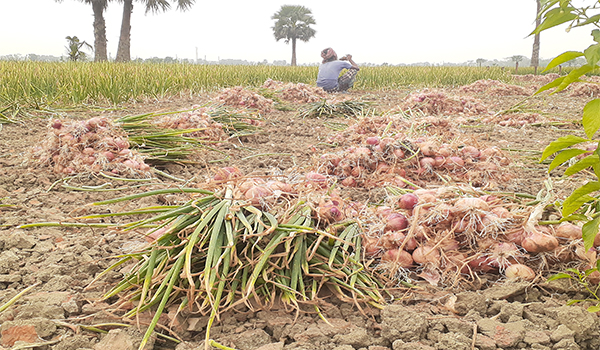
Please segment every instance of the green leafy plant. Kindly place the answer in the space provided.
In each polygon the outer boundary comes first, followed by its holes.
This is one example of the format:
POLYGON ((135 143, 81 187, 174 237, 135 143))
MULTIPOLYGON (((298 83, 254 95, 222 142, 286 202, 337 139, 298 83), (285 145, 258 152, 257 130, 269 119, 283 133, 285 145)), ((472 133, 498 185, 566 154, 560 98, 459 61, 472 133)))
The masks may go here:
MULTIPOLYGON (((571 176, 591 167, 596 178, 575 189, 571 194, 562 204, 563 221, 583 221, 583 237, 585 249, 590 249, 599 230, 600 220, 600 198, 598 194, 600 187, 600 155, 598 147, 588 150, 573 147, 585 143, 595 143, 600 146, 599 140, 593 138, 600 128, 600 99, 594 99, 587 103, 583 110, 582 123, 586 137, 571 135, 561 137, 546 147, 541 158, 541 162, 553 155, 555 156, 549 166, 549 172, 568 161, 570 165, 565 171, 564 176, 571 176)), ((531 33, 536 34, 562 24, 568 23, 567 31, 572 28, 590 25, 598 27, 600 20, 600 1, 594 1, 591 6, 577 7, 569 0, 547 0, 542 2, 542 8, 539 15, 542 19, 541 24, 531 33)), ((586 60, 586 64, 574 69, 564 76, 560 77, 540 88, 536 94, 553 89, 554 94, 567 88, 571 84, 577 82, 591 82, 585 80, 585 75, 597 71, 600 58, 600 29, 593 29, 591 33, 594 43, 582 51, 567 51, 554 58, 543 71, 547 71, 573 59, 583 56, 586 60)))
POLYGON ((593 268, 587 269, 585 271, 581 271, 571 268, 566 269, 565 272, 558 273, 550 277, 547 281, 551 281, 561 279, 570 279, 574 281, 584 288, 593 298, 581 299, 572 299, 566 304, 571 305, 583 302, 591 302, 596 304, 588 307, 587 310, 590 312, 600 312, 600 297, 598 293, 600 289, 600 285, 591 281, 591 276, 598 273, 600 266, 600 260, 598 260, 593 268))

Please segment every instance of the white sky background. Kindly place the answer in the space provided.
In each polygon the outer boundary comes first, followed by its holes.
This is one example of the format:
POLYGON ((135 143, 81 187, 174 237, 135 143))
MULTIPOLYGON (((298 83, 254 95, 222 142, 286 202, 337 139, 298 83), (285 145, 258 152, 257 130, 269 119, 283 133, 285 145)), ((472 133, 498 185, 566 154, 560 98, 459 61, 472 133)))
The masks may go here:
MULTIPOLYGON (((514 55, 531 56, 533 37, 527 37, 534 27, 536 0, 425 0, 417 1, 407 0, 335 1, 313 0, 279 1, 271 0, 197 0, 190 11, 180 12, 174 7, 166 13, 146 14, 142 4, 134 1, 131 37, 131 58, 173 57, 194 59, 198 49, 198 58, 213 61, 220 59, 238 59, 257 62, 280 60, 291 61, 291 44, 275 41, 271 27, 275 24, 271 17, 284 4, 305 6, 311 10, 315 19, 316 36, 307 43, 299 41, 297 48, 297 64, 319 63, 322 48, 333 47, 340 56, 350 53, 357 63, 393 64, 422 62, 439 63, 461 63, 479 58, 502 60, 514 55)), ((91 6, 75 0, 64 0, 61 4, 50 0, 0 0, 0 56, 12 54, 66 55, 66 36, 75 36, 93 45, 93 14, 91 6)), ((582 28, 565 33, 565 26, 542 32, 540 58, 551 58, 567 50, 581 51, 593 43, 590 34, 591 28, 582 28)), ((117 50, 122 14, 122 3, 112 2, 105 13, 109 55, 114 58, 117 50)))

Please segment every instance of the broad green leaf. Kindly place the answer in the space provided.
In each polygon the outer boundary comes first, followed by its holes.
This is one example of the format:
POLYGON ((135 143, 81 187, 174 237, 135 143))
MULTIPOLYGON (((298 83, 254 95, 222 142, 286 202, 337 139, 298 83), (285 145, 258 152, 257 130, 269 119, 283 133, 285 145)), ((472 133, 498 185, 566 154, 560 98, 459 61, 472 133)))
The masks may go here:
MULTIPOLYGON (((584 21, 573 26, 573 28, 577 27, 581 27, 590 24, 595 23, 600 21, 600 14, 598 14, 591 17, 590 17, 584 21)), ((595 33, 593 32, 598 31, 597 35, 598 33, 600 36, 600 31, 599 31, 596 29, 594 29, 591 34, 594 38, 595 41, 600 43, 600 41, 597 39, 600 39, 600 37, 597 37, 595 33)))
MULTIPOLYGON (((592 29, 591 35, 593 38, 593 40, 599 43, 600 43, 600 30, 598 29, 594 29, 593 31, 592 29)), ((600 21, 600 14, 596 14, 598 15, 593 16, 586 21, 587 22, 596 22, 600 21)))
POLYGON ((593 246, 594 240, 599 230, 600 216, 599 216, 583 225, 582 230, 582 235, 584 243, 584 247, 586 251, 590 249, 593 246))
POLYGON ((600 182, 594 181, 595 182, 590 182, 574 190, 570 196, 564 201, 563 205, 563 209, 562 216, 568 216, 572 214, 576 211, 585 203, 595 199, 588 194, 600 190, 600 182))
POLYGON ((563 82, 566 77, 560 77, 541 87, 533 94, 535 95, 540 94, 540 93, 557 87, 563 82))
POLYGON ((594 70, 594 69, 595 68, 588 64, 586 64, 582 66, 571 71, 565 78, 560 85, 556 88, 555 92, 558 92, 563 90, 567 88, 571 83, 578 82, 580 81, 579 78, 584 75, 594 70))
POLYGON ((588 139, 584 138, 573 135, 568 135, 559 138, 551 143, 545 148, 541 157, 540 162, 547 158, 551 155, 564 149, 579 143, 591 141, 588 139))
POLYGON ((572 276, 566 273, 558 273, 551 276, 547 279, 547 281, 551 281, 555 280, 568 278, 571 279, 572 277, 572 276))
POLYGON ((547 66, 542 72, 544 72, 549 70, 559 65, 572 60, 578 57, 584 56, 584 52, 574 51, 567 51, 554 58, 547 66))
POLYGON ((587 216, 586 216, 582 214, 573 214, 571 215, 570 215, 561 219, 560 222, 565 222, 565 221, 569 222, 574 221, 584 221, 588 220, 587 216))
POLYGON ((593 154, 582 159, 565 170, 564 176, 570 176, 575 174, 583 170, 598 164, 599 160, 598 155, 594 154, 593 154))
POLYGON ((565 8, 557 8, 550 10, 545 14, 543 22, 529 35, 538 34, 543 31, 548 29, 576 19, 577 15, 570 12, 573 8, 567 7, 565 8))
POLYGON ((586 104, 583 110, 583 115, 582 122, 586 135, 591 139, 594 135, 600 128, 600 99, 594 99, 586 104))
POLYGON ((591 313, 595 313, 600 311, 600 306, 598 305, 594 305, 596 306, 591 306, 587 308, 587 311, 591 313))
POLYGON ((552 170, 576 156, 582 154, 586 152, 586 150, 578 149, 566 149, 558 154, 553 160, 549 166, 548 172, 552 171, 552 170))
POLYGON ((594 67, 600 59, 600 44, 593 44, 588 47, 584 52, 587 61, 590 66, 594 67))

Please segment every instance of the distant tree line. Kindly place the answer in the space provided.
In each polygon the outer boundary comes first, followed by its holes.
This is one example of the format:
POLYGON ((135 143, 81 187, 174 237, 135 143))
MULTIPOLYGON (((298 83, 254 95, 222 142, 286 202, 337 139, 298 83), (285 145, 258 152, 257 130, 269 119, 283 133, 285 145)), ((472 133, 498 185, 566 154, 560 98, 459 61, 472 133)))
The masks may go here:
MULTIPOLYGON (((179 58, 168 56, 163 58, 157 57, 145 58, 135 58, 131 60, 132 62, 145 63, 169 63, 192 64, 215 65, 263 65, 284 66, 289 64, 284 60, 275 60, 270 62, 265 59, 259 62, 236 59, 222 59, 215 61, 200 59, 179 58)), ((511 56, 501 60, 497 59, 488 60, 481 58, 460 63, 454 63, 448 62, 440 63, 420 62, 408 64, 403 63, 397 64, 384 63, 380 64, 367 62, 360 63, 361 66, 369 67, 388 66, 468 66, 491 67, 515 67, 515 62, 511 56)), ((24 55, 17 54, 0 56, 0 60, 23 61, 34 61, 57 62, 70 60, 67 56, 59 57, 48 55, 42 55, 32 54, 24 55)), ((580 66, 586 62, 584 58, 580 57, 564 64, 566 66, 580 66)), ((522 67, 530 65, 530 59, 522 55, 523 59, 519 63, 522 67)), ((546 66, 552 59, 539 59, 539 67, 546 66)), ((315 66, 319 64, 318 62, 304 64, 304 66, 315 66)))

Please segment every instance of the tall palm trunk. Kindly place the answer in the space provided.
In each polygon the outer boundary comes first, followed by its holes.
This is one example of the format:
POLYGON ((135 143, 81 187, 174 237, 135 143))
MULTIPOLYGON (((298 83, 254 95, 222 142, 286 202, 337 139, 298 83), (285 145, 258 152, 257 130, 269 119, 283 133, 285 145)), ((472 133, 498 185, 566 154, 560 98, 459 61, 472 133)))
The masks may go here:
POLYGON ((130 55, 130 43, 131 21, 131 16, 133 8, 133 0, 124 0, 123 13, 122 23, 116 59, 116 62, 128 62, 131 60, 130 55))
POLYGON ((296 66, 296 38, 294 37, 290 40, 292 40, 292 53, 291 66, 296 66))
POLYGON ((95 37, 94 46, 94 61, 107 61, 107 47, 106 30, 106 26, 105 21, 103 16, 103 12, 106 6, 105 0, 96 0, 92 2, 94 18, 94 39, 95 37))
MULTIPOLYGON (((539 61, 540 41, 540 34, 538 33, 534 35, 534 39, 532 55, 531 60, 531 66, 535 67, 535 72, 537 75, 537 69, 539 65, 539 61)), ((537 6, 537 10, 536 15, 538 15, 541 9, 541 0, 536 0, 537 6)), ((540 17, 536 17, 536 29, 541 23, 541 19, 540 17)))

